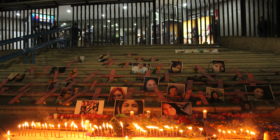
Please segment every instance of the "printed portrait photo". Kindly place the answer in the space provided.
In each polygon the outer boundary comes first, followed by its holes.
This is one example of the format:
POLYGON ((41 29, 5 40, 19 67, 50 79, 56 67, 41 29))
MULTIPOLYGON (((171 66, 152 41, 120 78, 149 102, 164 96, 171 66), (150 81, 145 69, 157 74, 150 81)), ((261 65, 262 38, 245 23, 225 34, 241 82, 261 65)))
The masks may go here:
POLYGON ((222 88, 218 88, 206 87, 206 96, 209 103, 220 103, 224 101, 224 89, 222 88))
POLYGON ((187 115, 191 115, 192 113, 192 104, 189 102, 163 102, 161 103, 162 115, 165 116, 174 116, 187 115))
POLYGON ((133 64, 132 67, 132 73, 135 74, 145 74, 149 69, 149 64, 141 63, 135 63, 137 64, 133 64))
POLYGON ((114 113, 114 115, 123 114, 129 116, 131 111, 133 111, 135 116, 136 115, 143 114, 144 108, 144 100, 130 99, 126 99, 122 100, 115 100, 114 113))
POLYGON ((151 92, 152 92, 156 89, 154 88, 157 88, 159 84, 159 79, 158 78, 150 77, 145 77, 144 80, 144 91, 151 92))
POLYGON ((128 87, 111 87, 110 90, 109 101, 113 101, 119 99, 125 99, 126 95, 127 95, 128 87))
POLYGON ((172 99, 172 98, 176 99, 177 98, 181 99, 185 93, 185 84, 173 83, 168 83, 167 92, 167 97, 172 99))
POLYGON ((274 100, 274 97, 272 89, 270 85, 258 85, 256 86, 246 86, 246 91, 248 92, 247 96, 249 101, 258 100, 274 100))
POLYGON ((211 71, 215 73, 224 72, 225 72, 225 65, 224 61, 218 61, 214 60, 213 62, 212 60, 212 66, 211 71))
POLYGON ((76 104, 75 110, 75 114, 103 114, 104 104, 104 100, 78 100, 76 104))
POLYGON ((181 73, 182 72, 183 64, 181 61, 173 61, 171 62, 170 71, 169 69, 170 73, 181 73))

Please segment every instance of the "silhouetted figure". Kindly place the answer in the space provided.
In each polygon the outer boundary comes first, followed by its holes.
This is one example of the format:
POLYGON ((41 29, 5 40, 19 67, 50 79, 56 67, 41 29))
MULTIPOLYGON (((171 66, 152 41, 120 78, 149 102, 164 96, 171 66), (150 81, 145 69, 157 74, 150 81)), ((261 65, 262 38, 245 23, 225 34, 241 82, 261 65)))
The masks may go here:
POLYGON ((74 23, 72 27, 72 45, 73 47, 77 47, 78 45, 78 36, 80 29, 78 28, 78 24, 76 23, 74 23))
POLYGON ((199 38, 198 31, 197 27, 193 27, 191 34, 192 32, 192 44, 199 44, 199 38))
POLYGON ((267 37, 268 33, 268 24, 266 20, 265 20, 263 16, 259 18, 258 25, 258 33, 260 37, 267 37))

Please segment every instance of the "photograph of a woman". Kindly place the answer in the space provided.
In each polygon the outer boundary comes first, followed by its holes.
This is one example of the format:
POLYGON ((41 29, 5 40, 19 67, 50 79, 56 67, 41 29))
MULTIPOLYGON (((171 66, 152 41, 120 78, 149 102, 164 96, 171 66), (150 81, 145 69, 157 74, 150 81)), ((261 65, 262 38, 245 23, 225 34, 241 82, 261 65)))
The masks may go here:
POLYGON ((133 111, 135 116, 136 115, 143 114, 144 106, 144 100, 127 99, 123 100, 116 100, 115 103, 115 108, 114 106, 115 111, 114 114, 116 115, 120 114, 124 114, 128 116, 129 116, 131 111, 133 111))
POLYGON ((145 77, 144 80, 144 91, 152 92, 156 90, 154 89, 157 88, 159 84, 159 82, 158 78, 149 77, 145 77))
POLYGON ((274 100, 274 95, 272 89, 270 85, 258 85, 256 86, 246 86, 246 90, 248 93, 248 100, 274 100))
POLYGON ((222 88, 218 88, 206 87, 206 95, 207 99, 210 104, 220 103, 224 101, 224 89, 222 88))
POLYGON ((185 84, 172 83, 168 83, 167 92, 167 98, 173 101, 175 101, 184 100, 182 99, 184 94, 185 94, 185 84))
POLYGON ((127 94, 128 87, 111 87, 110 91, 109 100, 109 101, 113 101, 119 99, 125 99, 125 98, 127 94))
POLYGON ((191 115, 192 113, 192 104, 189 102, 162 102, 161 106, 162 111, 162 115, 165 116, 174 116, 187 115, 191 115))
POLYGON ((183 64, 181 61, 173 61, 171 62, 170 71, 169 69, 170 73, 181 73, 182 72, 183 64))

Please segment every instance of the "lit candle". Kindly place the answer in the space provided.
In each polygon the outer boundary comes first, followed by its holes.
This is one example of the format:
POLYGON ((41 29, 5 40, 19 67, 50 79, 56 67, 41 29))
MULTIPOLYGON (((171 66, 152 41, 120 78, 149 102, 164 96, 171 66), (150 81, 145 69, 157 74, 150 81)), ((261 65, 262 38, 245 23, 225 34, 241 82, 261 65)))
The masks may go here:
POLYGON ((21 134, 21 125, 19 123, 18 127, 19 131, 19 137, 21 134))
POLYGON ((122 122, 120 120, 120 125, 122 129, 122 136, 124 136, 124 127, 122 122))
POLYGON ((159 129, 160 133, 160 136, 163 136, 164 134, 163 130, 164 131, 163 129, 159 129))
POLYGON ((188 126, 190 127, 186 127, 189 129, 190 133, 191 136, 192 134, 192 126, 188 126))
POLYGON ((213 138, 217 138, 217 135, 215 134, 213 134, 213 138))
POLYGON ((133 117, 134 115, 134 111, 130 111, 130 117, 133 117))
POLYGON ((99 126, 99 129, 101 133, 100 135, 102 136, 103 135, 103 131, 102 126, 99 126))
POLYGON ((200 135, 202 135, 203 130, 204 129, 200 127, 199 129, 200 131, 200 135))
POLYGON ((59 123, 58 125, 57 128, 58 126, 59 136, 57 137, 60 137, 60 129, 61 125, 59 123))
POLYGON ((179 130, 180 136, 183 136, 183 130, 179 130))
POLYGON ((207 110, 203 110, 203 119, 207 119, 207 110))
POLYGON ((7 133, 7 137, 10 137, 11 135, 10 130, 8 130, 7 133))
POLYGON ((264 132, 263 140, 271 140, 271 138, 268 131, 264 132))
POLYGON ((147 114, 147 118, 150 118, 151 114, 151 113, 148 109, 147 114))

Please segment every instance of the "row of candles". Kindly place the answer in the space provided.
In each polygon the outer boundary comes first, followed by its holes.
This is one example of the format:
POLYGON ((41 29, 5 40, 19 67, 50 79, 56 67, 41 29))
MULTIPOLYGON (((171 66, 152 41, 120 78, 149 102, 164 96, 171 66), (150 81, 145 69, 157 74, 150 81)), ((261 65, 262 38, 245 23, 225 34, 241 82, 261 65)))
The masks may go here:
MULTIPOLYGON (((74 121, 55 124, 53 123, 30 122, 25 122, 18 125, 19 131, 19 136, 53 136, 58 137, 66 135, 66 137, 80 137, 80 135, 85 136, 97 136, 110 137, 115 136, 115 130, 112 124, 106 122, 99 125, 93 124, 88 120, 83 120, 79 123, 75 123, 74 121)), ((119 121, 119 126, 121 129, 121 136, 125 136, 129 135, 136 136, 161 137, 189 137, 202 136, 206 133, 203 127, 197 127, 189 126, 182 128, 182 127, 166 125, 159 126, 151 125, 141 126, 135 122, 131 124, 134 128, 133 133, 129 133, 125 127, 123 122, 119 121)), ((235 136, 247 136, 252 137, 256 136, 256 133, 247 129, 241 129, 238 131, 234 129, 218 129, 217 133, 212 136, 213 137, 233 138, 235 136)), ((207 110, 203 110, 203 119, 206 120, 207 118, 207 110)), ((131 111, 129 116, 133 117, 135 112, 131 111)), ((152 112, 148 111, 147 112, 148 119, 150 116, 152 112)))
POLYGON ((201 127, 197 127, 197 129, 191 126, 188 126, 184 128, 184 129, 177 126, 172 126, 166 125, 159 127, 161 126, 148 125, 143 127, 136 123, 133 123, 134 129, 135 127, 135 131, 134 135, 137 136, 141 136, 158 137, 177 137, 194 136, 202 136, 204 129, 201 127))
POLYGON ((249 139, 257 137, 257 135, 255 131, 247 129, 241 128, 237 129, 218 129, 218 132, 217 136, 221 138, 241 138, 239 137, 244 138, 249 138, 249 139))
MULTIPOLYGON (((56 124, 50 123, 30 122, 32 123, 26 122, 18 125, 19 130, 19 136, 53 136, 58 137, 65 135, 66 137, 95 136, 99 136, 110 137, 114 136, 115 130, 113 126, 109 123, 103 123, 100 125, 91 124, 89 120, 82 121, 78 126, 74 121, 70 122, 72 123, 66 122, 62 125, 60 123, 56 124)), ((183 128, 175 125, 174 126, 168 125, 158 126, 154 125, 150 125, 142 126, 135 122, 131 124, 134 128, 134 133, 129 134, 129 135, 136 136, 160 137, 188 137, 203 136, 204 131, 204 127, 199 127, 187 126, 183 128)), ((245 136, 252 137, 256 136, 256 132, 246 129, 240 128, 239 130, 235 129, 218 129, 217 134, 213 134, 213 137, 232 138, 236 136, 245 136)), ((124 124, 120 120, 119 125, 121 129, 121 136, 125 136, 128 135, 127 130, 125 129, 124 124)))
POLYGON ((31 122, 32 123, 26 122, 18 125, 19 132, 19 136, 52 136, 60 136, 65 135, 71 137, 78 137, 82 134, 84 137, 89 131, 90 133, 89 137, 91 134, 95 136, 107 136, 107 137, 111 136, 115 133, 114 130, 113 126, 109 123, 103 123, 100 125, 91 124, 89 120, 82 120, 80 124, 81 125, 76 124, 73 120, 70 124, 70 122, 66 122, 62 124, 61 123, 55 124, 51 123, 31 122))

